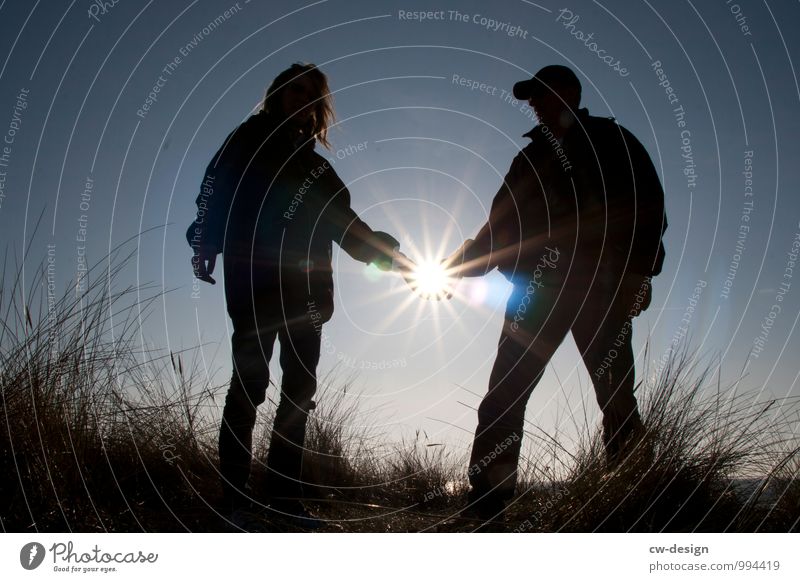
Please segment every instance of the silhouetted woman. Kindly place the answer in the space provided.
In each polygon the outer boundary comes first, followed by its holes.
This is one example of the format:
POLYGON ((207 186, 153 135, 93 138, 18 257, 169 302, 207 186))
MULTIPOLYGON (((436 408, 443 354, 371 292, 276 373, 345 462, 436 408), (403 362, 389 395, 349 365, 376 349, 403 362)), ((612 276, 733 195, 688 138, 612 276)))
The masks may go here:
POLYGON ((349 193, 329 162, 314 150, 316 141, 328 148, 327 132, 335 117, 326 76, 313 64, 296 64, 279 74, 268 88, 262 108, 229 135, 208 166, 197 202, 198 214, 186 235, 195 252, 192 262, 197 278, 211 282, 217 253, 223 254, 227 310, 233 324, 232 346, 233 373, 224 408, 219 439, 220 469, 226 498, 233 510, 248 503, 245 487, 250 471, 252 434, 258 405, 264 401, 269 378, 268 366, 276 337, 281 343, 280 363, 283 376, 267 461, 267 495, 278 512, 313 521, 302 504, 301 465, 308 411, 314 407, 321 324, 330 319, 333 310, 332 243, 336 242, 356 260, 388 269, 398 242, 387 234, 373 231, 351 210, 349 193))

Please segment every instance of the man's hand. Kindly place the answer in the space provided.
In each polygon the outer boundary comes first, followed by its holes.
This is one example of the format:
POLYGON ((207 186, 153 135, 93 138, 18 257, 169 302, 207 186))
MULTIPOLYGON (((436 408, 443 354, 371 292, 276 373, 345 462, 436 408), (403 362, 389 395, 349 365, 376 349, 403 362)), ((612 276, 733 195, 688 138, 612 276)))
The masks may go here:
POLYGON ((424 261, 417 263, 402 253, 396 251, 394 262, 394 270, 402 275, 407 284, 414 293, 425 299, 433 299, 440 300, 444 298, 450 299, 453 295, 455 282, 450 279, 446 267, 447 260, 438 262, 434 261, 424 261))
POLYGON ((209 246, 194 247, 194 255, 191 260, 195 278, 213 284, 217 283, 211 276, 214 270, 216 261, 217 249, 209 246))
POLYGON ((445 297, 449 300, 453 295, 454 288, 463 277, 463 273, 462 268, 464 260, 464 244, 442 261, 441 265, 448 280, 445 297))

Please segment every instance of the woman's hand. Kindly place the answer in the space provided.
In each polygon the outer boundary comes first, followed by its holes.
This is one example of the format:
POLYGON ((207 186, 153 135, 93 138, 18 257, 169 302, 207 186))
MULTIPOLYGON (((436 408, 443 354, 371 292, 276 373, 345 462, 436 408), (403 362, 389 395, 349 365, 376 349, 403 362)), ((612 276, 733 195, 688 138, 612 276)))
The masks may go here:
POLYGON ((191 260, 195 277, 200 280, 213 284, 217 283, 211 276, 215 268, 216 258, 218 252, 216 248, 208 246, 199 246, 194 248, 194 255, 191 260))
POLYGON ((393 270, 401 275, 411 290, 416 293, 418 287, 415 279, 413 275, 416 267, 416 263, 404 254, 398 250, 394 253, 393 264, 393 270))

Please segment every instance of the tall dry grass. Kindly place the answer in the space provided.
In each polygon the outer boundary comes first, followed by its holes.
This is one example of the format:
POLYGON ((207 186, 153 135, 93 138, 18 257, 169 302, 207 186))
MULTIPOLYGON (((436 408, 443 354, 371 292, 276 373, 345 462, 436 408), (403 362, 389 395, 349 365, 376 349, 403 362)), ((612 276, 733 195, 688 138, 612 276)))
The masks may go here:
POLYGON ((800 450, 798 400, 759 399, 755 394, 738 390, 739 384, 723 389, 714 378, 719 368, 709 365, 703 366, 685 351, 673 355, 658 376, 638 386, 641 413, 647 432, 639 442, 631 446, 624 461, 611 470, 604 465, 599 431, 587 434, 572 457, 567 473, 547 490, 520 496, 515 529, 527 531, 629 531, 650 532, 673 531, 797 531, 800 512, 797 495, 800 450))
MULTIPOLYGON (((118 285, 127 258, 114 255, 91 269, 87 292, 78 298, 72 288, 56 299, 47 298, 44 268, 23 288, 19 270, 0 285, 0 420, 0 524, 4 531, 220 531, 228 526, 220 511, 216 443, 219 409, 226 386, 207 386, 192 355, 147 351, 138 344, 141 317, 160 296, 158 289, 118 285)), ((639 385, 639 399, 648 434, 614 472, 604 468, 598 430, 588 427, 578 445, 568 450, 559 437, 532 430, 527 436, 526 465, 517 498, 509 509, 509 529, 520 531, 797 531, 800 512, 797 402, 761 401, 735 387, 721 388, 712 371, 684 354, 672 358, 655 379, 639 385)), ((317 408, 310 417, 304 468, 307 495, 316 500, 319 511, 345 531, 429 530, 463 503, 466 490, 466 459, 417 431, 412 439, 393 445, 378 430, 376 416, 360 409, 351 379, 331 374, 321 380, 317 408)), ((275 402, 271 399, 260 409, 252 481, 257 497, 275 402)))
POLYGON ((115 287, 128 260, 116 254, 89 270, 85 294, 70 288, 58 297, 46 297, 45 270, 40 269, 25 288, 20 270, 2 282, 0 348, 0 416, 4 425, 0 433, 2 473, 0 480, 0 521, 5 531, 106 531, 162 529, 172 530, 191 529, 191 511, 183 511, 195 490, 213 475, 212 450, 206 437, 209 428, 200 413, 204 399, 188 393, 196 378, 187 377, 180 356, 143 353, 136 345, 139 317, 159 295, 147 287, 115 287))

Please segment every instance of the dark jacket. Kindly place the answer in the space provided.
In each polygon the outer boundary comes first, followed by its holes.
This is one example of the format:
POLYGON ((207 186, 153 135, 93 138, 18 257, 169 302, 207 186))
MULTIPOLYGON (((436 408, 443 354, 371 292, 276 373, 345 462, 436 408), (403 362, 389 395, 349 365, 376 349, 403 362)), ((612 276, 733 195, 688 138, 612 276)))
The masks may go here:
POLYGON ((350 207, 350 194, 328 161, 314 151, 315 141, 296 134, 266 113, 261 112, 252 116, 231 133, 209 163, 196 203, 198 207, 197 217, 186 232, 187 240, 192 247, 204 246, 224 254, 226 301, 249 303, 251 297, 275 297, 279 290, 284 301, 296 301, 298 308, 303 308, 310 297, 327 319, 332 311, 333 282, 331 261, 332 243, 336 242, 355 259, 364 262, 391 262, 391 252, 398 242, 388 235, 371 230, 350 207))
POLYGON ((547 246, 568 252, 567 256, 598 258, 602 266, 612 263, 627 272, 653 276, 661 271, 664 259, 663 234, 667 227, 662 186, 648 154, 640 142, 626 129, 611 119, 591 116, 582 108, 560 144, 546 126, 538 125, 526 135, 532 140, 515 158, 492 204, 489 219, 473 240, 468 240, 462 248, 466 276, 480 275, 496 267, 511 280, 515 273, 529 273, 547 246))

